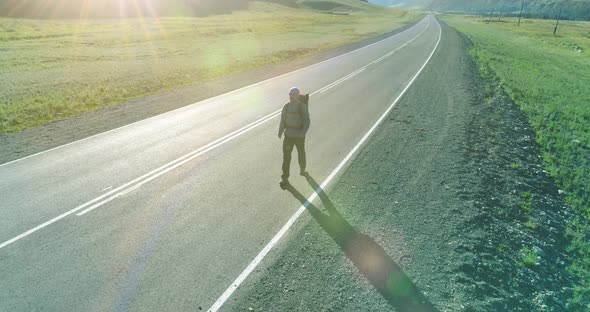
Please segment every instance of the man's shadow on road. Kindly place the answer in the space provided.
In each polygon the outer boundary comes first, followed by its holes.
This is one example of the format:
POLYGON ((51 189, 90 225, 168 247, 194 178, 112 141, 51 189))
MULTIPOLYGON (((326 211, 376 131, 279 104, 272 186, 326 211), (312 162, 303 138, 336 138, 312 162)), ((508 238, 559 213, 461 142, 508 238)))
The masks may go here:
POLYGON ((402 270, 371 237, 357 232, 338 212, 324 191, 310 175, 306 174, 306 180, 318 195, 329 214, 325 214, 312 204, 290 184, 286 189, 303 204, 320 225, 340 247, 360 271, 390 304, 399 311, 417 312, 422 311, 438 311, 416 287, 411 280, 402 270))

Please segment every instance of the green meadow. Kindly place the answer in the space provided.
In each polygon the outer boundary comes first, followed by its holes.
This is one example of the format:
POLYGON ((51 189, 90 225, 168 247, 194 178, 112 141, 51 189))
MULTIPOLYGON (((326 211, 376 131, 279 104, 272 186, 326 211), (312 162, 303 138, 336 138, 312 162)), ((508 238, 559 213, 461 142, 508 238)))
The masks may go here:
POLYGON ((501 22, 490 22, 476 17, 444 16, 444 21, 469 37, 473 43, 470 52, 479 62, 482 75, 489 79, 497 79, 511 98, 527 115, 531 126, 536 133, 536 140, 542 149, 545 169, 555 178, 574 214, 567 233, 572 242, 569 248, 573 263, 570 268, 581 280, 583 285, 578 285, 571 303, 575 310, 586 310, 590 299, 590 122, 590 22, 561 21, 556 36, 552 35, 555 21, 543 20, 523 20, 518 28, 516 19, 505 19, 501 22))
POLYGON ((248 10, 236 11, 230 14, 201 17, 171 17, 155 19, 71 20, 40 20, 0 18, 0 134, 14 132, 128 100, 216 78, 232 73, 303 57, 375 36, 404 26, 420 19, 422 15, 394 9, 379 8, 366 4, 352 9, 347 15, 296 8, 265 2, 251 2, 248 10))

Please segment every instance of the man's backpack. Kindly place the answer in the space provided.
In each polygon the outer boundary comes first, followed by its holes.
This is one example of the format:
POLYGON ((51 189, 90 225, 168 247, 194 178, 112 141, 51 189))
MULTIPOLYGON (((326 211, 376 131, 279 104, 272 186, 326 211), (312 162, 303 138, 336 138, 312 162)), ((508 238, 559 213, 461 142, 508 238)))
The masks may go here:
POLYGON ((306 95, 299 95, 299 98, 300 102, 304 103, 306 105, 310 104, 309 103, 309 94, 304 94, 306 95))
POLYGON ((302 105, 308 105, 309 101, 309 94, 304 95, 299 95, 299 100, 297 103, 297 109, 292 111, 289 110, 289 107, 287 108, 286 125, 287 128, 297 129, 301 129, 303 126, 302 105))

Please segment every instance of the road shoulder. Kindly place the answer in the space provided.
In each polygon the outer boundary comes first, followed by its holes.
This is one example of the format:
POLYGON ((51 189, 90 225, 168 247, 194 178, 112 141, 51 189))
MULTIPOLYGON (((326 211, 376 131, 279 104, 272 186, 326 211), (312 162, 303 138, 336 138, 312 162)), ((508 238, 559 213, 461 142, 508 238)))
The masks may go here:
MULTIPOLYGON (((563 306, 571 280, 565 269, 563 234, 565 230, 565 218, 555 185, 540 167, 539 153, 523 116, 500 91, 486 98, 476 62, 466 53, 469 41, 441 22, 443 29, 441 45, 424 71, 390 115, 378 129, 337 183, 330 188, 315 209, 298 222, 277 247, 226 303, 224 310, 299 311, 376 311, 405 310, 386 292, 404 293, 403 288, 390 287, 389 276, 384 286, 371 272, 395 272, 407 279, 428 302, 441 311, 518 310, 535 310, 544 306, 557 311, 563 306), (523 218, 519 194, 525 188, 531 193, 538 208, 529 219, 523 218), (519 251, 526 247, 539 252, 538 265, 528 267, 519 263, 522 258, 519 251), (539 226, 529 230, 525 222, 531 219, 539 226), (511 166, 515 161, 521 163, 521 167, 511 166)), ((312 178, 309 189, 292 192, 306 194, 314 187, 312 178)))

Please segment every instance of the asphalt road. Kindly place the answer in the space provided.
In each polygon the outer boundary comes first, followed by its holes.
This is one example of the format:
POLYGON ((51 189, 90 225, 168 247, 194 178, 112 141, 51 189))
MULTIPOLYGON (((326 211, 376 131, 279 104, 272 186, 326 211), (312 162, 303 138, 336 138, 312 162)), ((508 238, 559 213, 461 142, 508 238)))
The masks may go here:
MULTIPOLYGON (((277 137, 279 109, 288 101, 287 91, 296 85, 305 93, 313 93, 310 102, 311 126, 307 139, 308 169, 320 183, 334 170, 407 86, 428 59, 439 40, 440 26, 433 16, 429 16, 410 29, 384 40, 324 62, 46 152, 0 166, 0 311, 178 311, 208 309, 232 283, 300 206, 289 193, 278 189, 281 158, 281 142, 277 137)), ((306 183, 302 177, 293 176, 291 180, 296 187, 306 183)), ((297 172, 295 156, 291 171, 297 172)))

